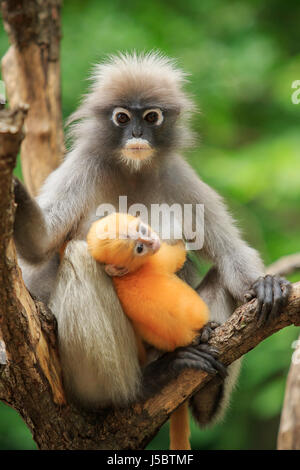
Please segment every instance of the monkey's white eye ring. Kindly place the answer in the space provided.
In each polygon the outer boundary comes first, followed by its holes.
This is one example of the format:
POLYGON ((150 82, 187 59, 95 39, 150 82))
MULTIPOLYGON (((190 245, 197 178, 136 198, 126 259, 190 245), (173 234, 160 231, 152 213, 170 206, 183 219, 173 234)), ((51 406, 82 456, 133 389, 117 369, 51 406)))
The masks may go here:
POLYGON ((130 120, 131 119, 131 115, 129 111, 127 109, 119 107, 118 107, 116 108, 115 108, 112 114, 112 121, 118 126, 123 126, 127 124, 130 120))
POLYGON ((162 123, 164 118, 163 115, 162 111, 158 108, 153 108, 155 109, 150 109, 145 111, 143 115, 143 119, 150 124, 159 125, 162 123))

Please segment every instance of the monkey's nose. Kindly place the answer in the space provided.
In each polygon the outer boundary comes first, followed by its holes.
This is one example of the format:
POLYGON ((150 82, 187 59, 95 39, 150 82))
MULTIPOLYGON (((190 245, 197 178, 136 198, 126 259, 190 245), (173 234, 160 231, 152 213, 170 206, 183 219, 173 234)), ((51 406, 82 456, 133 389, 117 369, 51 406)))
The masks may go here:
POLYGON ((132 130, 132 136, 136 138, 140 138, 143 134, 143 131, 141 127, 134 127, 132 130))
POLYGON ((139 242, 140 241, 146 245, 147 247, 153 254, 157 252, 159 249, 161 245, 160 240, 158 236, 157 237, 155 236, 156 237, 146 238, 139 238, 139 242))

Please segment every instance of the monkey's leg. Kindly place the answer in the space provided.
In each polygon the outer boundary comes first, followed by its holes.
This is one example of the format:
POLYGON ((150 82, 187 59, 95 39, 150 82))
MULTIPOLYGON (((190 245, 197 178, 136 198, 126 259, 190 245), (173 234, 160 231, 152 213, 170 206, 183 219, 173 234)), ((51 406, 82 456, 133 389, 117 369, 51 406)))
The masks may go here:
MULTIPOLYGON (((241 363, 241 360, 236 361, 227 368, 228 376, 223 380, 218 376, 211 380, 198 394, 196 393, 190 400, 191 409, 194 417, 200 426, 204 426, 222 418, 228 405, 230 396, 233 388, 237 380, 241 363)), ((199 294, 208 305, 211 313, 210 319, 221 324, 225 322, 235 309, 237 305, 231 295, 226 291, 222 285, 218 275, 217 268, 212 267, 202 281, 197 290, 199 294)))

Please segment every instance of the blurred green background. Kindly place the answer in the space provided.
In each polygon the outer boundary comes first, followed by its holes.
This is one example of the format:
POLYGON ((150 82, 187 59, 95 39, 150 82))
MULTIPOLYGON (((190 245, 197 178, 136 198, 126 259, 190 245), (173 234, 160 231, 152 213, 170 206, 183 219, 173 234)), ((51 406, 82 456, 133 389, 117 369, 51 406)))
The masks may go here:
MULTIPOLYGON (((80 96, 87 88, 86 78, 92 64, 104 58, 106 54, 129 50, 146 51, 154 48, 178 59, 178 63, 191 75, 187 89, 193 94, 201 112, 191 122, 200 138, 196 148, 188 154, 188 158, 204 180, 215 188, 225 197, 247 240, 261 252, 267 265, 281 256, 300 251, 300 105, 291 104, 292 82, 300 78, 300 56, 299 41, 300 5, 297 0, 285 2, 278 0, 261 2, 257 0, 224 2, 220 0, 154 0, 150 2, 107 0, 65 0, 62 15, 63 36, 62 45, 62 72, 63 114, 65 119, 78 104, 80 96)), ((275 449, 286 378, 293 350, 291 344, 299 336, 299 328, 289 327, 268 339, 245 357, 241 376, 225 421, 212 429, 201 431, 192 425, 192 449, 275 449)), ((31 449, 35 447, 29 432, 18 415, 2 403, 0 409, 0 449, 31 449)), ((167 424, 148 447, 154 449, 168 449, 167 424)), ((8 40, 2 28, 0 38, 1 56, 7 50, 8 40)), ((300 280, 300 275, 294 275, 291 280, 300 280)))

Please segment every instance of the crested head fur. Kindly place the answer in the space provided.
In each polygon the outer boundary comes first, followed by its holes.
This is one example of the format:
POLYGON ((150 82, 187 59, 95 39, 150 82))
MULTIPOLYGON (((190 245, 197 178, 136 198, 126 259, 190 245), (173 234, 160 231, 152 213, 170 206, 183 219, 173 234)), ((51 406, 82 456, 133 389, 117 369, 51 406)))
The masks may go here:
POLYGON ((93 105, 94 109, 105 108, 112 105, 117 106, 129 100, 135 100, 140 99, 146 102, 150 100, 152 105, 155 98, 161 107, 173 107, 183 112, 190 112, 195 110, 195 106, 182 88, 187 80, 187 74, 177 67, 175 61, 157 52, 151 52, 143 54, 129 53, 115 55, 111 55, 107 61, 95 65, 90 78, 92 82, 89 95, 87 95, 80 108, 70 117, 69 122, 89 116, 85 105, 93 105))

